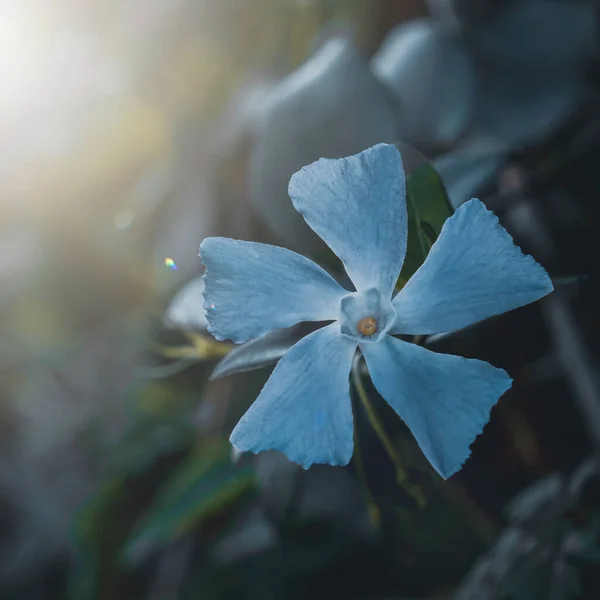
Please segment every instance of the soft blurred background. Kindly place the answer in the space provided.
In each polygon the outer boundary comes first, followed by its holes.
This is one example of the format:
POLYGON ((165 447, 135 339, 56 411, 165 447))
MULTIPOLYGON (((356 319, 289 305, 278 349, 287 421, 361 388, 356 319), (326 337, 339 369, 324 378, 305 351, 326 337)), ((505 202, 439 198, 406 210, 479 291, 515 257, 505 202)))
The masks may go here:
POLYGON ((380 599, 532 600, 597 599, 600 591, 600 439, 598 234, 600 223, 600 121, 599 2, 588 0, 0 0, 0 598, 9 600, 380 599), (487 360, 508 370, 516 382, 496 408, 463 471, 445 483, 429 467, 406 429, 364 379, 354 395, 370 397, 372 412, 355 404, 357 450, 348 468, 315 467, 306 472, 273 451, 256 457, 232 455, 227 436, 268 376, 272 363, 304 332, 292 329, 234 350, 205 334, 198 243, 209 234, 277 243, 305 253, 341 272, 292 208, 286 193, 289 175, 314 159, 350 155, 378 142, 398 143, 408 171, 436 168, 452 207, 478 195, 496 212, 518 242, 551 272, 557 292, 541 302, 456 333, 423 340, 432 349, 487 360))

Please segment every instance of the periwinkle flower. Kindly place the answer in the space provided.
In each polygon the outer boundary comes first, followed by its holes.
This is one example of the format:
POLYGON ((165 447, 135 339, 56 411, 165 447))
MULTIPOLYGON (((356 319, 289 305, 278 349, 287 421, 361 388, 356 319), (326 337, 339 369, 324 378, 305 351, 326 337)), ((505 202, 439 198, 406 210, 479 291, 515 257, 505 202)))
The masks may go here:
POLYGON ((407 247, 406 185, 400 154, 394 145, 380 144, 356 155, 338 160, 320 159, 292 176, 288 190, 295 208, 341 260, 357 291, 347 291, 315 263, 289 250, 269 245, 221 238, 206 238, 199 249, 205 266, 205 304, 210 332, 218 339, 232 339, 236 344, 303 321, 331 321, 293 345, 279 362, 259 396, 233 430, 230 440, 238 450, 258 452, 275 448, 305 468, 315 463, 346 465, 353 455, 353 419, 348 378, 356 350, 360 347, 375 388, 407 424, 430 463, 445 479, 458 471, 470 454, 470 445, 488 421, 491 408, 512 383, 506 372, 482 361, 436 353, 397 338, 395 334, 427 334, 451 331, 538 300, 554 289, 546 272, 532 257, 524 255, 491 212, 476 198, 462 205, 446 223, 423 264, 398 294, 393 295, 407 247))

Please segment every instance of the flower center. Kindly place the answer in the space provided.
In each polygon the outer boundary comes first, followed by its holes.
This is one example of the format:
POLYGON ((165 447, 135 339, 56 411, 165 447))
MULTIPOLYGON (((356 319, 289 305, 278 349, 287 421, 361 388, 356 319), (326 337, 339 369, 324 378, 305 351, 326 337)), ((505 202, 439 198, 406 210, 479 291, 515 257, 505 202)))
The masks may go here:
POLYGON ((362 335, 368 337, 372 335, 377 332, 377 321, 373 316, 369 316, 362 319, 358 322, 356 327, 358 332, 362 335))
POLYGON ((371 288, 363 291, 351 293, 342 298, 340 305, 340 332, 358 342, 373 343, 380 341, 392 327, 396 317, 395 310, 389 299, 383 298, 378 288, 371 288))

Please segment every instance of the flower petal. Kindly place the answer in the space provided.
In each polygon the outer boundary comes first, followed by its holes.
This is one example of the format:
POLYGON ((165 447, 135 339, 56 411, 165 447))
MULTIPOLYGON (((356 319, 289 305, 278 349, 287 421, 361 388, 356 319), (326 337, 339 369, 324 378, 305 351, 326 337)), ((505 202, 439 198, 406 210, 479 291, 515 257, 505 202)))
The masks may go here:
POLYGON ((432 352, 419 346, 388 336, 379 344, 360 344, 374 385, 379 392, 405 422, 412 432, 425 456, 444 479, 456 473, 470 454, 470 446, 489 419, 491 409, 506 390, 511 387, 511 379, 504 370, 496 368, 486 362, 432 352))
POLYGON ((458 208, 454 215, 447 220, 424 263, 392 301, 398 315, 392 333, 420 334, 441 333, 456 330, 492 316, 506 312, 538 300, 553 290, 552 283, 546 271, 531 257, 522 253, 506 230, 499 223, 497 217, 478 200, 473 199, 458 208))
POLYGON ((400 272, 406 251, 407 231, 406 192, 405 178, 400 154, 394 145, 379 144, 354 156, 340 159, 322 159, 304 168, 292 176, 289 186, 289 193, 295 208, 301 213, 310 227, 321 237, 343 262, 348 274, 359 292, 376 286, 387 298, 391 294, 400 272))
POLYGON ((271 245, 220 238, 206 238, 200 246, 201 259, 207 268, 205 275, 204 306, 209 324, 208 330, 219 340, 230 339, 236 343, 259 337, 274 329, 287 327, 303 321, 322 321, 338 319, 341 299, 348 294, 335 280, 316 264, 304 257, 289 250, 271 245))
POLYGON ((357 344, 340 333, 338 324, 334 323, 308 335, 290 349, 277 365, 258 398, 241 419, 231 434, 230 441, 239 450, 257 452, 273 449, 283 452, 291 460, 307 468, 315 463, 346 465, 350 461, 353 451, 353 421, 349 387, 349 374, 357 344))

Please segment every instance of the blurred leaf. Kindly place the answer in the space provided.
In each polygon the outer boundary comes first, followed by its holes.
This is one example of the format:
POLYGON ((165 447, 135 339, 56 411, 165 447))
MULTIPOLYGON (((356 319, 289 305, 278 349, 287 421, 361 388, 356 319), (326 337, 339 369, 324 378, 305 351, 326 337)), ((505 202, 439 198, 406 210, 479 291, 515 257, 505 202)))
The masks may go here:
POLYGON ((559 473, 554 473, 535 482, 519 493, 508 503, 505 509, 505 514, 509 521, 516 523, 521 523, 535 519, 554 517, 563 512, 567 506, 569 499, 566 493, 566 484, 564 479, 559 473))
POLYGON ((302 337, 298 326, 286 329, 274 331, 262 337, 243 344, 235 348, 217 364, 210 377, 211 381, 239 373, 261 368, 276 362, 286 353, 288 349, 302 337))
POLYGON ((76 562, 70 582, 70 599, 75 600, 118 599, 135 597, 132 591, 139 585, 134 574, 117 561, 118 553, 136 521, 150 503, 161 483, 190 446, 193 439, 193 429, 184 417, 184 411, 172 407, 167 415, 163 406, 158 412, 155 405, 173 402, 173 390, 160 384, 143 384, 135 383, 130 391, 136 401, 142 395, 153 397, 154 411, 136 412, 133 421, 109 456, 107 462, 108 479, 75 516, 71 525, 71 536, 77 549, 76 562))
POLYGON ((70 600, 127 600, 138 597, 141 583, 134 573, 118 561, 118 553, 130 532, 137 516, 143 511, 154 496, 157 488, 164 476, 172 467, 172 460, 164 460, 152 470, 132 475, 118 475, 107 481, 101 488, 75 515, 71 524, 71 538, 76 548, 76 560, 70 576, 68 596, 70 600))
POLYGON ((597 466, 596 459, 584 461, 567 482, 562 474, 551 474, 532 484, 518 494, 506 507, 505 513, 513 524, 504 531, 486 556, 478 561, 458 589, 455 598, 459 600, 568 600, 578 597, 583 593, 580 569, 586 563, 600 563, 599 517, 591 506, 581 502, 580 492, 582 484, 595 478, 597 466))
POLYGON ((254 485, 254 475, 251 468, 232 465, 230 455, 231 450, 228 443, 224 443, 210 449, 200 449, 192 453, 188 458, 168 480, 152 505, 137 527, 123 550, 123 557, 130 562, 135 562, 140 558, 144 557, 149 549, 182 536, 191 531, 210 517, 240 500, 254 485))
POLYGON ((595 506, 596 510, 600 505, 600 458, 596 456, 592 456, 583 462, 573 474, 569 483, 570 492, 577 502, 579 506, 585 510, 595 506))
POLYGON ((124 479, 116 478, 105 485, 79 512, 75 517, 71 526, 71 537, 77 549, 76 561, 69 585, 69 598, 73 600, 91 600, 98 597, 96 591, 102 568, 102 556, 104 548, 109 544, 110 534, 104 527, 104 521, 103 516, 119 505, 121 498, 124 493, 124 479))
POLYGON ((565 544, 565 551, 570 556, 585 561, 589 563, 600 564, 600 518, 596 517, 593 523, 582 529, 572 529, 568 535, 565 544))
POLYGON ((560 600, 580 597, 583 590, 580 575, 577 569, 563 560, 558 562, 555 566, 552 581, 551 596, 551 600, 560 600))
POLYGON ((134 413, 134 420, 107 459, 107 472, 110 477, 73 519, 71 531, 77 549, 76 562, 70 582, 70 599, 75 600, 97 600, 137 597, 140 582, 136 574, 118 561, 118 554, 140 515, 144 513, 159 487, 192 444, 194 431, 186 418, 185 403, 171 386, 153 382, 133 383, 129 393, 133 402, 144 401, 143 410, 134 413))
POLYGON ((191 426, 181 418, 174 418, 168 419, 160 418, 146 418, 136 421, 124 436, 113 454, 110 466, 112 470, 129 474, 139 473, 148 468, 155 460, 161 456, 182 450, 191 443, 193 432, 191 426))
POLYGON ((506 598, 512 600, 573 600, 580 597, 583 590, 580 575, 577 568, 567 562, 563 556, 536 564, 530 569, 524 569, 513 583, 514 587, 509 587, 505 595, 497 598, 506 598))
POLYGON ((445 221, 453 212, 440 177, 432 166, 428 164, 423 164, 412 172, 407 178, 408 241, 406 256, 402 271, 396 287, 402 287, 414 273, 424 261, 431 247, 437 238, 445 221))

